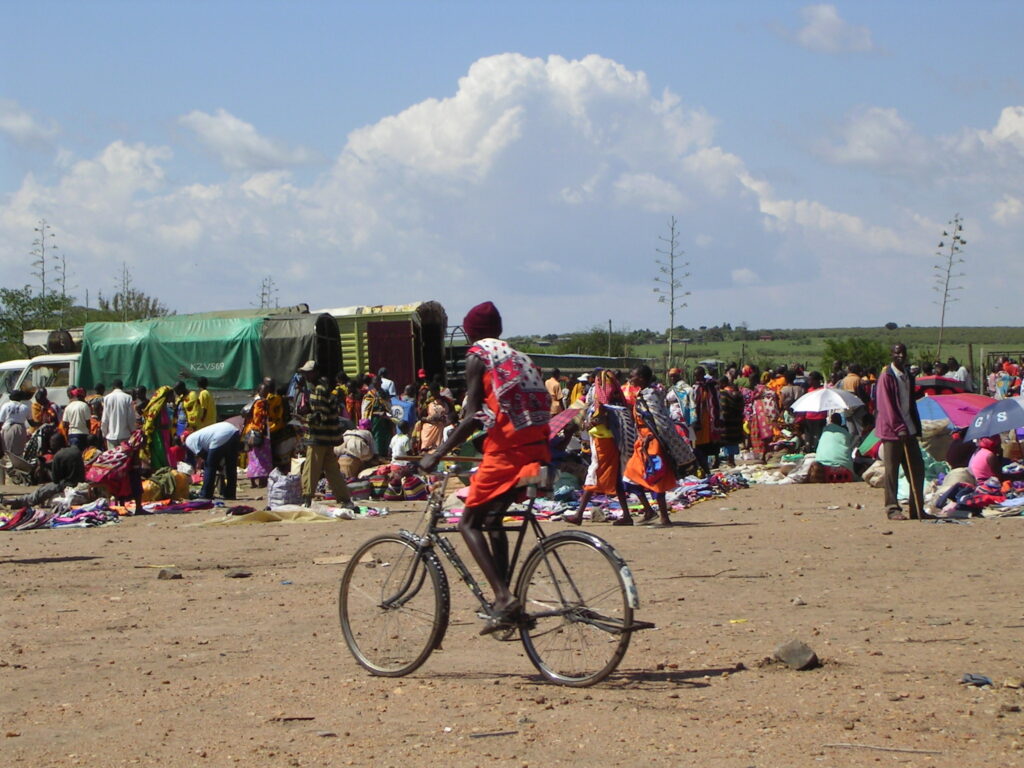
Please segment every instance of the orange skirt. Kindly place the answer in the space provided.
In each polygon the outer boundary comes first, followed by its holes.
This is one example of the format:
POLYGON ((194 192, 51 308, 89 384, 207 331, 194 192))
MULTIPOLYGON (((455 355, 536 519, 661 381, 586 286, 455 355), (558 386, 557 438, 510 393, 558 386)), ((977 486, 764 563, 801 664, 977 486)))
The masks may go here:
MULTIPOLYGON (((634 445, 634 450, 625 469, 625 478, 630 482, 657 493, 662 493, 674 489, 677 484, 676 478, 671 470, 666 470, 662 476, 653 482, 645 478, 645 458, 643 446, 644 438, 647 433, 645 429, 641 428, 634 445)), ((653 439, 648 446, 648 454, 653 455, 662 453, 658 439, 653 439)))
POLYGON ((521 479, 525 479, 538 474, 541 463, 550 461, 550 451, 546 441, 489 452, 485 449, 483 460, 472 477, 466 501, 466 507, 477 507, 482 506, 504 495, 514 488, 521 479))
POLYGON ((593 460, 597 463, 596 480, 595 485, 585 485, 583 490, 608 495, 614 495, 617 491, 620 475, 620 453, 613 437, 601 438, 591 437, 591 443, 593 454, 593 460))

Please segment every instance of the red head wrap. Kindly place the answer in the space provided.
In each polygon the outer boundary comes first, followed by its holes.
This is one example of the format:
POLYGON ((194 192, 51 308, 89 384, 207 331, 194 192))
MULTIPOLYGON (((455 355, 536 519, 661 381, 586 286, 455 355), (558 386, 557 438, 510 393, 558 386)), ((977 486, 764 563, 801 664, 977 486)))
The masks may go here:
POLYGON ((470 309, 463 321, 463 328, 470 340, 485 338, 496 338, 500 336, 502 331, 502 323, 500 314, 492 302, 488 301, 477 305, 470 309))

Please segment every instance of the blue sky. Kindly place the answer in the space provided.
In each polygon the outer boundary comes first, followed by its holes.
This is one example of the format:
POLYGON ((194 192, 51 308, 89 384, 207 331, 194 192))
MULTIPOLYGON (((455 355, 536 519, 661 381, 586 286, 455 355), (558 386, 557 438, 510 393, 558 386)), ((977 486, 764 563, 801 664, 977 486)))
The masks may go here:
POLYGON ((690 294, 676 321, 693 327, 726 322, 789 327, 883 323, 937 324, 939 309, 930 282, 942 226, 957 211, 965 217, 967 272, 948 317, 952 324, 1009 324, 1024 275, 1024 67, 1019 51, 1024 15, 1021 3, 561 2, 336 3, 318 2, 4 2, 0 38, 0 264, 7 287, 30 281, 26 255, 40 217, 52 224, 80 295, 112 292, 124 261, 139 287, 181 312, 251 306, 266 275, 274 279, 282 303, 306 302, 316 308, 439 299, 456 319, 475 302, 491 298, 502 309, 509 334, 576 330, 613 321, 617 328, 665 327, 668 311, 654 300, 655 251, 672 215, 678 219, 690 294))

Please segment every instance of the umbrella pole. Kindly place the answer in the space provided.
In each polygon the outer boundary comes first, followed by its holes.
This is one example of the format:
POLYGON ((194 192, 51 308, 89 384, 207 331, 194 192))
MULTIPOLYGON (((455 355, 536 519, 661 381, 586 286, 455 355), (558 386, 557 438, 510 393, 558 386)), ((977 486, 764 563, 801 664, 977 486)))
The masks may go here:
POLYGON ((906 472, 911 492, 915 500, 919 515, 918 519, 923 521, 925 514, 921 500, 917 492, 916 486, 911 468, 911 463, 909 449, 907 442, 901 440, 903 445, 906 462, 906 472))

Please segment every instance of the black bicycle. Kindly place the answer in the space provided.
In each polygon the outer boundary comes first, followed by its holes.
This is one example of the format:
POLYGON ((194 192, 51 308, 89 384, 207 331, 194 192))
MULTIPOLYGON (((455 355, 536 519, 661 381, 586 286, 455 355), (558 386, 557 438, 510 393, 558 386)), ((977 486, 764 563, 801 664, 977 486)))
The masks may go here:
MULTIPOLYGON (((495 634, 498 639, 509 640, 518 632, 529 659, 545 678, 557 684, 579 687, 596 684, 613 672, 626 652, 633 632, 654 625, 633 620, 639 597, 629 566, 606 540, 580 530, 564 530, 547 535, 532 510, 540 488, 546 487, 546 476, 529 481, 525 509, 506 513, 521 519, 517 522, 494 521, 494 527, 517 534, 506 572, 527 617, 518 626, 495 634), (516 570, 528 530, 535 534, 536 543, 516 570)), ((414 672, 441 645, 448 626, 450 606, 449 582, 439 554, 447 560, 480 603, 482 619, 489 616, 489 605, 480 586, 445 535, 458 532, 456 527, 445 524, 443 506, 448 479, 456 473, 449 469, 433 487, 418 531, 403 530, 370 538, 356 550, 345 569, 339 589, 339 614, 345 641, 358 663, 375 675, 398 677, 414 672)), ((465 457, 452 456, 446 461, 465 462, 465 457)))

